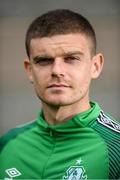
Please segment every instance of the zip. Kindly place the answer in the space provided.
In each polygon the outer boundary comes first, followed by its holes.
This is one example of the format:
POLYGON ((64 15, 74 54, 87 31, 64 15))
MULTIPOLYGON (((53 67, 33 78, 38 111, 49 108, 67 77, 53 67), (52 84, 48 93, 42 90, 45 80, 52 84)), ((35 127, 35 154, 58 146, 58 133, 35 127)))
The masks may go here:
POLYGON ((49 133, 52 140, 51 147, 51 151, 48 156, 47 160, 43 169, 43 170, 42 174, 41 179, 45 179, 45 172, 47 168, 48 163, 50 162, 51 158, 54 153, 54 152, 56 145, 56 139, 54 133, 52 129, 49 129, 49 133))

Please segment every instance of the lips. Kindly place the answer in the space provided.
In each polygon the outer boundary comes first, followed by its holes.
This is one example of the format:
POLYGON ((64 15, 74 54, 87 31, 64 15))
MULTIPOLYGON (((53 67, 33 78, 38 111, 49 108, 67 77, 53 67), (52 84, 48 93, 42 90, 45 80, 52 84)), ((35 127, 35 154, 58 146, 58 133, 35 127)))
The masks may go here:
POLYGON ((63 87, 70 88, 70 86, 65 84, 52 84, 47 87, 49 88, 62 88, 63 87))

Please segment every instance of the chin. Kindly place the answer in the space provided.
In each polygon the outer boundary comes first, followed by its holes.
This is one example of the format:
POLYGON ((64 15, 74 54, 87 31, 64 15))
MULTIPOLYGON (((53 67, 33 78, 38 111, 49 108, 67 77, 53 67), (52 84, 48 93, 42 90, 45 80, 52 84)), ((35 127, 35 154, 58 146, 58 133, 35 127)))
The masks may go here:
POLYGON ((58 96, 60 97, 50 96, 42 97, 38 96, 39 99, 44 103, 50 106, 66 106, 71 105, 77 102, 79 100, 77 98, 73 99, 71 97, 67 98, 69 97, 66 98, 67 95, 63 96, 58 96))
POLYGON ((68 105, 68 103, 61 101, 46 101, 45 103, 52 106, 64 106, 68 105))
POLYGON ((41 99, 42 102, 51 106, 66 106, 72 103, 69 103, 66 99, 65 101, 65 97, 64 99, 41 99))
POLYGON ((43 102, 47 104, 50 106, 60 107, 61 106, 68 106, 74 104, 76 102, 69 100, 71 101, 67 100, 63 99, 65 100, 61 100, 49 101, 51 100, 47 101, 49 100, 43 102))

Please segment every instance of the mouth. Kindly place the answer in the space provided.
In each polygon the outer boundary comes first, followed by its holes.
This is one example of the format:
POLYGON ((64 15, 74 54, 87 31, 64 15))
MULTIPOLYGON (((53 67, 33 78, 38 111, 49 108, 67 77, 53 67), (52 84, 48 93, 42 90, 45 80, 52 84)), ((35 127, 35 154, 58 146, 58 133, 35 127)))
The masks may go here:
POLYGON ((64 84, 52 84, 47 87, 48 88, 70 88, 71 86, 64 84))

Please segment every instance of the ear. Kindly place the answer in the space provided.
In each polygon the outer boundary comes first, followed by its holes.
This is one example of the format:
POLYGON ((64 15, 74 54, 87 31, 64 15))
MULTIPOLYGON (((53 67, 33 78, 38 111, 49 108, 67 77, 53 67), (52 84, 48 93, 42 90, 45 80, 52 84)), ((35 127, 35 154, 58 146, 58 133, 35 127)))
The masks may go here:
POLYGON ((27 75, 31 83, 33 83, 33 78, 32 67, 31 63, 29 59, 25 59, 24 62, 24 67, 27 75))
POLYGON ((94 79, 98 78, 102 70, 104 62, 104 58, 102 54, 100 53, 96 55, 92 58, 92 64, 91 73, 91 77, 94 79))

